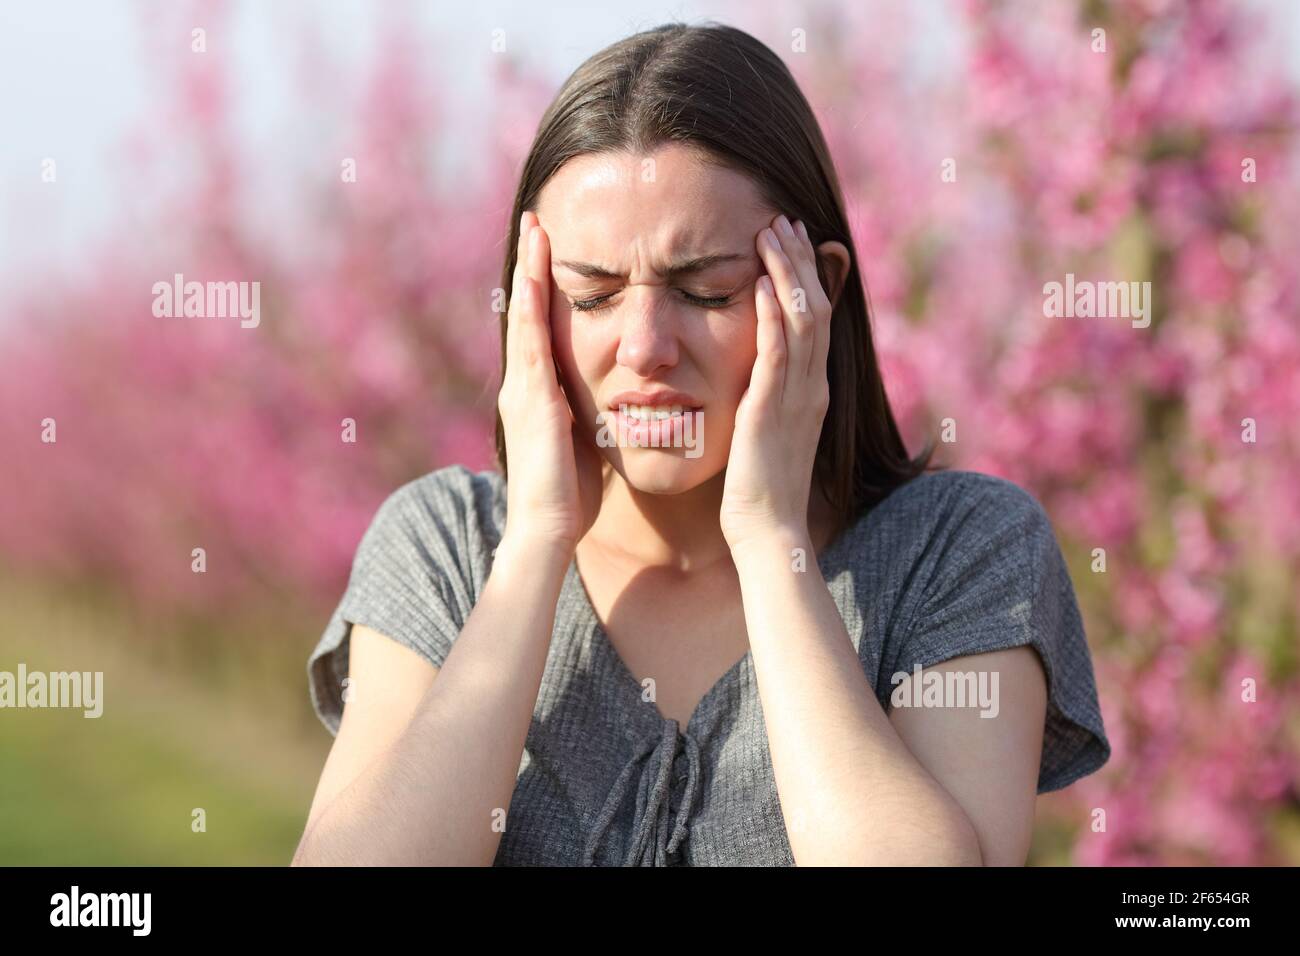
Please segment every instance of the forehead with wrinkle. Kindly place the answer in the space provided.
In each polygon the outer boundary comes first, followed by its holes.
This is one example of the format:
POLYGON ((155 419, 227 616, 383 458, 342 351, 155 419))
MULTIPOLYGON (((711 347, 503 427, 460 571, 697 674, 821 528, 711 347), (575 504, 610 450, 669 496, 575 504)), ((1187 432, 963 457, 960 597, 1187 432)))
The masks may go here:
POLYGON ((768 219, 755 185, 746 175, 702 161, 694 151, 676 145, 657 151, 651 158, 621 152, 578 156, 564 165, 543 188, 538 203, 538 219, 551 241, 553 259, 592 263, 640 281, 656 277, 651 269, 689 257, 720 253, 754 254, 754 236, 768 219))

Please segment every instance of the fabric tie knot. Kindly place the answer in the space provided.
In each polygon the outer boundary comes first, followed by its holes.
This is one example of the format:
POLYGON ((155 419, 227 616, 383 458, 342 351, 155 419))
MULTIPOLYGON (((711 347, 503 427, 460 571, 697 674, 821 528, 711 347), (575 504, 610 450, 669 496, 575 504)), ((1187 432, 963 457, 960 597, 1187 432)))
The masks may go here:
POLYGON ((688 832, 686 822, 693 807, 698 786, 700 763, 698 745, 690 736, 679 735, 677 721, 666 719, 660 734, 647 736, 639 745, 633 757, 619 774, 598 814, 584 850, 583 866, 593 865, 598 850, 634 782, 638 785, 633 829, 623 866, 671 866, 688 832), (673 806, 674 786, 684 784, 679 805, 673 806))

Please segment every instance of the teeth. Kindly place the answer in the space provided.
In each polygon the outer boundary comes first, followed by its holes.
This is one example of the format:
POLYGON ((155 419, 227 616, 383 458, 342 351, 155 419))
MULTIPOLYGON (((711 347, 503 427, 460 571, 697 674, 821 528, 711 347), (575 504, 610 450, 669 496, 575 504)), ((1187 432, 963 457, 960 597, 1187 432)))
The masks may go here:
POLYGON ((680 405, 662 406, 624 405, 625 413, 628 418, 636 420, 648 420, 652 419, 663 420, 681 414, 684 408, 680 405))

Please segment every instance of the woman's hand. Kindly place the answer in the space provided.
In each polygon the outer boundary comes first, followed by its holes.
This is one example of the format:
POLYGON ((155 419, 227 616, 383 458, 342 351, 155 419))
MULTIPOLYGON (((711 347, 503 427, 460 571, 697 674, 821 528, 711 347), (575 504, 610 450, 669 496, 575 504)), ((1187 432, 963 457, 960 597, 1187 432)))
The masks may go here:
POLYGON ((756 282, 757 354, 749 385, 738 407, 725 480, 720 518, 722 531, 732 550, 754 539, 775 534, 805 540, 808 536, 808 505, 814 463, 822 425, 830 401, 826 371, 830 334, 831 305, 818 279, 814 250, 801 222, 794 228, 782 214, 757 235, 756 246, 768 273, 756 282))
POLYGON ((532 211, 523 213, 507 321, 505 374, 498 401, 506 445, 508 470, 506 539, 527 541, 530 546, 557 546, 570 556, 593 523, 601 505, 602 460, 588 429, 578 426, 560 382, 552 346, 550 315, 551 288, 549 239, 532 211))

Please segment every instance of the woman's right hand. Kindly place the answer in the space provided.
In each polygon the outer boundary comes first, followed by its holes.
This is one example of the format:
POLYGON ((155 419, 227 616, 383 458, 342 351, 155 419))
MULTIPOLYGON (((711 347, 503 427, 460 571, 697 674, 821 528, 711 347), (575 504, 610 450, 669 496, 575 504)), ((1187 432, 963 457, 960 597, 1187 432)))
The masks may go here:
POLYGON ((570 555, 594 522, 602 499, 602 459, 589 430, 579 426, 559 381, 552 346, 550 315, 551 288, 549 239, 530 210, 522 215, 507 321, 505 374, 497 405, 502 420, 508 464, 506 538, 535 545, 554 545, 570 555))

